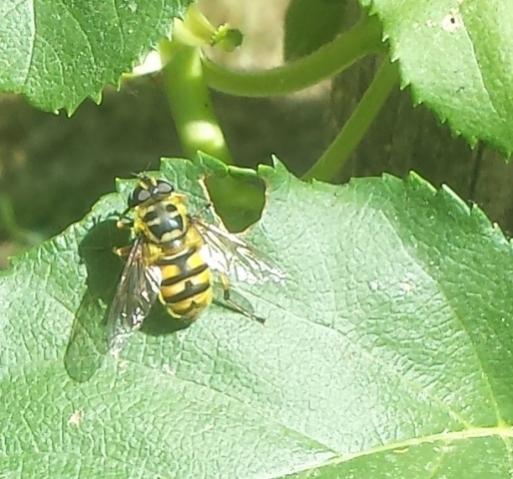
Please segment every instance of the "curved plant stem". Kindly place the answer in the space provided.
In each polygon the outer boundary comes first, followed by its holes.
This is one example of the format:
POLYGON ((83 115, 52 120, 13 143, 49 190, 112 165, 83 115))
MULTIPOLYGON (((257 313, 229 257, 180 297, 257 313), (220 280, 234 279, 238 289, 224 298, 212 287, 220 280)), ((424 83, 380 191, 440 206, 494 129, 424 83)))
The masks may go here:
POLYGON ((341 34, 331 42, 323 46, 313 53, 300 59, 276 68, 262 71, 234 71, 221 66, 205 58, 202 60, 206 81, 209 87, 228 94, 250 97, 266 97, 291 93, 313 85, 347 68, 363 56, 381 51, 383 47, 380 22, 374 17, 365 17, 349 30, 341 34))
POLYGON ((165 40, 160 46, 161 61, 166 65, 163 71, 164 87, 183 150, 187 157, 193 158, 199 150, 207 153, 229 164, 233 162, 222 131, 214 112, 207 87, 205 82, 199 48, 183 44, 178 41, 170 42, 165 40))
POLYGON ((359 143, 381 109, 394 86, 398 84, 399 77, 396 65, 389 62, 388 58, 385 58, 379 68, 373 80, 354 111, 332 143, 315 164, 303 175, 304 179, 317 179, 325 181, 330 181, 334 179, 340 174, 343 167, 349 157, 359 143))
MULTIPOLYGON (((184 153, 190 158, 196 157, 199 151, 206 153, 228 164, 234 164, 223 134, 215 115, 203 74, 199 47, 182 43, 178 35, 172 42, 166 41, 159 46, 162 60, 165 65, 163 73, 165 91, 184 153)), ((209 192, 217 210, 229 228, 240 229, 257 220, 260 214, 264 200, 261 186, 254 182, 242 181, 228 175, 224 177, 213 176, 207 180, 209 192)))

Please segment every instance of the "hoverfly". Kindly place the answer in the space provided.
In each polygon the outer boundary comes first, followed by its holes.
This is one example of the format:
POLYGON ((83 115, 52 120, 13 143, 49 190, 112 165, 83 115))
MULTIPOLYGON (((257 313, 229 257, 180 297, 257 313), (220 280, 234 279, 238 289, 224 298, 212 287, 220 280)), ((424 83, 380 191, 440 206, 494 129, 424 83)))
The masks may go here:
POLYGON ((155 301, 159 299, 171 317, 178 319, 194 320, 214 299, 214 283, 220 283, 223 290, 223 301, 227 307, 253 319, 264 322, 249 310, 235 301, 230 293, 230 279, 254 284, 269 281, 281 282, 286 277, 276 266, 259 254, 241 238, 226 231, 222 225, 214 225, 188 213, 186 202, 186 195, 176 192, 174 186, 167 181, 140 175, 138 184, 129 196, 127 209, 118 222, 118 227, 131 229, 134 237, 131 245, 116 250, 116 254, 127 257, 107 318, 107 328, 110 348, 119 351, 126 336, 140 327, 155 301), (126 215, 130 212, 134 213, 131 219, 126 215))

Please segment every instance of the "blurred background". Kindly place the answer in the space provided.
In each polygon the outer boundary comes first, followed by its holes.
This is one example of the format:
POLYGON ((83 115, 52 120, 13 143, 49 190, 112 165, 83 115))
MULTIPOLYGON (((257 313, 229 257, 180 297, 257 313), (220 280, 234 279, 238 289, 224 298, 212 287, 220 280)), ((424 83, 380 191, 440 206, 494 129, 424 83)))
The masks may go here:
MULTIPOLYGON (((87 99, 72 117, 41 112, 29 106, 23 98, 12 95, 0 95, 0 268, 6 268, 10 256, 57 233, 83 216, 101 195, 113 191, 115 177, 129 177, 131 172, 158 168, 159 157, 181 156, 180 148, 158 74, 124 82, 120 91, 107 87, 100 106, 87 99)), ((498 154, 481 146, 471 150, 464 141, 453 137, 424 107, 412 108, 409 91, 396 89, 363 142, 354 153, 338 181, 342 182, 353 176, 378 175, 385 171, 404 176, 412 168, 436 185, 446 183, 465 199, 475 201, 507 231, 513 231, 513 170, 498 154)), ((237 164, 248 166, 269 162, 271 154, 276 154, 295 174, 300 174, 319 157, 354 108, 369 83, 376 66, 376 59, 371 58, 356 65, 339 77, 285 98, 247 99, 213 93, 214 106, 237 164)), ((199 2, 202 10, 214 24, 228 22, 245 34, 243 46, 233 54, 215 52, 216 60, 236 68, 268 68, 282 63, 283 53, 284 20, 289 0, 260 0, 256 2, 236 0, 204 0, 199 2)), ((351 24, 359 13, 355 0, 316 0, 320 2, 343 2, 345 10, 341 18, 341 27, 351 24)))
MULTIPOLYGON (((38 111, 19 96, 5 94, 0 96, 0 267, 6 267, 8 257, 30 244, 56 234, 70 224, 80 219, 92 206, 100 195, 113 191, 115 177, 128 177, 130 173, 158 167, 160 157, 180 156, 181 152, 165 97, 161 89, 159 76, 147 76, 124 82, 119 93, 113 86, 105 89, 102 103, 98 105, 87 99, 70 119, 63 111, 58 115, 38 111)), ((329 140, 329 87, 322 88, 290 98, 256 100, 213 94, 215 108, 237 162, 243 166, 269 162, 271 154, 290 159, 289 166, 294 169, 318 156, 329 140)), ((243 47, 234 53, 218 55, 217 59, 242 68, 264 68, 280 64, 283 17, 287 0, 260 0, 256 2, 242 2, 233 0, 200 1, 202 9, 214 24, 227 22, 243 30, 245 38, 243 47)))

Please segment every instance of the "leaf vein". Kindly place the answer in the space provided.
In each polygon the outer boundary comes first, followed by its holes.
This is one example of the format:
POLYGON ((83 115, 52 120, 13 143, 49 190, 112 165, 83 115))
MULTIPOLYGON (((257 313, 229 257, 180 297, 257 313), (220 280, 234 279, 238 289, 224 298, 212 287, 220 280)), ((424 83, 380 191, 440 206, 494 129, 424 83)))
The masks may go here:
POLYGON ((436 433, 429 435, 414 437, 401 441, 379 446, 358 452, 344 455, 340 455, 311 467, 305 468, 295 472, 306 472, 312 469, 320 469, 326 467, 347 463, 350 461, 375 454, 397 451, 401 451, 409 448, 442 441, 447 445, 460 441, 475 439, 496 437, 502 440, 513 438, 513 426, 509 426, 486 427, 473 427, 458 431, 436 433))
POLYGON ((198 382, 190 378, 176 375, 178 374, 171 375, 159 369, 144 363, 135 361, 129 358, 123 357, 122 359, 137 366, 141 366, 159 374, 168 379, 172 378, 186 384, 192 384, 197 387, 205 389, 235 402, 254 413, 266 421, 279 426, 285 431, 293 434, 300 438, 308 440, 310 443, 314 443, 329 452, 335 454, 339 454, 339 451, 337 451, 316 439, 307 435, 304 433, 293 428, 274 417, 267 415, 262 411, 257 410, 251 405, 245 403, 239 398, 214 387, 210 383, 209 385, 198 382))
POLYGON ((449 449, 448 448, 446 444, 442 449, 441 453, 438 457, 434 465, 429 474, 429 475, 428 479, 434 479, 436 475, 440 470, 446 458, 447 453, 449 449))
POLYGON ((36 12, 34 0, 29 1, 28 5, 31 6, 31 13, 32 25, 31 23, 32 31, 32 35, 30 41, 30 45, 29 60, 23 82, 23 85, 26 86, 27 85, 35 54, 35 47, 37 35, 36 30, 36 12))
MULTIPOLYGON (((306 444, 313 443, 317 446, 334 455, 340 454, 340 452, 333 449, 314 438, 287 425, 276 418, 265 414, 264 412, 257 410, 251 405, 245 403, 237 397, 228 394, 224 391, 215 388, 210 385, 203 384, 188 378, 174 374, 170 374, 146 363, 140 362, 124 356, 120 360, 151 371, 164 378, 168 381, 176 381, 185 384, 189 384, 199 388, 205 389, 213 393, 223 397, 240 405, 245 409, 249 410, 253 413, 255 413, 265 421, 276 425, 280 427, 285 431, 290 433, 303 440, 307 440, 306 444)), ((33 361, 25 364, 20 368, 15 369, 28 371, 31 370, 37 370, 40 374, 44 367, 49 368, 60 362, 60 358, 51 358, 37 362, 33 361)), ((8 381, 3 381, 0 377, 0 387, 3 382, 7 382, 8 388, 12 389, 12 368, 7 368, 8 374, 3 378, 8 377, 8 381)))
POLYGON ((502 437, 502 439, 504 443, 508 458, 510 474, 510 478, 513 478, 513 452, 511 442, 511 438, 509 437, 502 437))
MULTIPOLYGON (((465 26, 464 30, 467 35, 468 40, 472 51, 472 57, 475 61, 476 68, 482 88, 485 93, 491 107, 493 111, 498 118, 501 119, 501 116, 498 111, 496 107, 492 97, 487 87, 480 64, 477 52, 469 30, 465 26)), ((462 15, 461 20, 464 26, 464 20, 462 15)))
MULTIPOLYGON (((27 0, 21 0, 20 2, 16 3, 10 7, 10 8, 3 12, 0 18, 5 18, 9 15, 19 7, 28 2, 25 1, 27 0)), ((34 1, 32 0, 31 0, 32 2, 34 1)))
POLYGON ((441 294, 451 312, 454 319, 461 327, 461 329, 468 339, 472 351, 480 368, 487 387, 489 391, 491 401, 494 405, 495 412, 497 420, 497 424, 503 423, 500 412, 498 402, 483 363, 480 355, 478 352, 477 347, 463 318, 455 308, 451 302, 440 281, 429 269, 425 261, 421 258, 412 254, 410 250, 406 246, 403 240, 396 230, 393 223, 387 215, 383 211, 383 217, 388 223, 391 229, 395 234, 404 251, 415 264, 419 266, 426 275, 438 286, 438 290, 441 294))
POLYGON ((61 4, 67 12, 70 17, 75 23, 78 27, 79 30, 82 34, 84 38, 90 53, 90 57, 92 66, 98 68, 94 51, 92 43, 87 32, 72 10, 64 1, 65 0, 60 0, 61 4))
MULTIPOLYGON (((413 389, 417 392, 422 394, 434 401, 440 406, 452 417, 464 426, 469 427, 471 423, 458 412, 454 410, 440 398, 429 391, 421 384, 418 384, 397 371, 388 364, 377 358, 368 350, 358 343, 350 341, 346 336, 337 329, 327 325, 306 319, 292 311, 288 310, 281 305, 273 302, 250 291, 250 294, 262 301, 282 311, 286 314, 292 315, 296 320, 323 328, 336 333, 346 342, 349 348, 360 353, 366 357, 381 370, 385 369, 389 374, 397 379, 409 389, 413 389)), ((309 306, 305 303, 303 303, 305 307, 309 306)))
POLYGON ((119 12, 117 2, 117 0, 112 0, 114 9, 114 14, 115 14, 118 25, 119 35, 120 35, 121 43, 123 51, 126 49, 124 31, 123 26, 119 12))

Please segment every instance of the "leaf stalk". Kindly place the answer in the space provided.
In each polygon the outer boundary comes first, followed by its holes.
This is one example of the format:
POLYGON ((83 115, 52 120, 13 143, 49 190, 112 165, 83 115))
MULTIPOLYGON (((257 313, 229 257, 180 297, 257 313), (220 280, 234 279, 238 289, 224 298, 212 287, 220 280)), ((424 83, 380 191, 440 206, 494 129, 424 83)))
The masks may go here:
POLYGON ((208 86, 218 91, 228 94, 247 97, 266 97, 290 94, 316 84, 346 69, 359 59, 369 54, 376 53, 383 51, 381 27, 379 20, 372 16, 364 16, 357 24, 328 43, 309 55, 279 67, 261 71, 235 71, 222 66, 203 56, 202 61, 205 78, 208 86))
POLYGON ((384 104, 392 90, 398 84, 399 76, 396 64, 391 64, 387 56, 382 62, 373 80, 352 114, 328 148, 315 164, 303 175, 303 179, 316 179, 324 181, 334 181, 339 177, 345 164, 360 142, 384 104))
POLYGON ((163 72, 164 88, 184 153, 187 157, 192 158, 200 151, 207 153, 221 160, 227 164, 234 164, 223 133, 214 111, 204 76, 199 47, 183 44, 177 38, 172 41, 164 40, 160 46, 160 53, 162 62, 165 66, 163 72))

